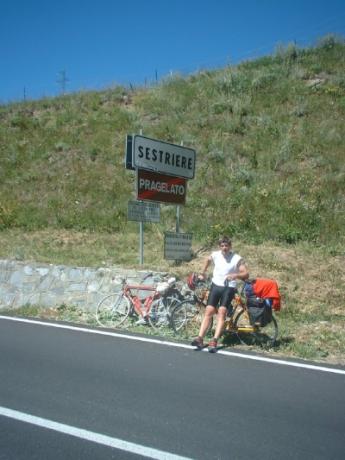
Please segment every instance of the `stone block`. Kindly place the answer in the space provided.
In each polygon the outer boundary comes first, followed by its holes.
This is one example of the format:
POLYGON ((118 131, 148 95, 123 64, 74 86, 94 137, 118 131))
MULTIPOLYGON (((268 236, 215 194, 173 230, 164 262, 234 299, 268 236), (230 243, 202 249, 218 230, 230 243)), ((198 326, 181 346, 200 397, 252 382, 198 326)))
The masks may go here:
POLYGON ((17 286, 21 286, 23 282, 24 278, 24 274, 23 271, 15 270, 10 277, 9 282, 11 284, 17 286))
POLYGON ((89 283, 88 283, 87 287, 87 291, 90 292, 98 292, 101 288, 101 283, 98 281, 93 281, 89 283))
POLYGON ((42 267, 38 267, 36 270, 42 278, 43 277, 47 275, 48 275, 49 271, 50 271, 49 268, 42 267))
POLYGON ((72 283, 67 287, 66 292, 87 292, 86 283, 72 283))
POLYGON ((38 286, 38 289, 41 291, 45 291, 50 289, 53 282, 53 278, 50 276, 46 276, 42 278, 38 286))
POLYGON ((33 267, 32 267, 28 265, 24 267, 23 270, 24 274, 27 275, 31 276, 34 272, 34 271, 33 267))
POLYGON ((79 282, 83 280, 83 274, 81 269, 77 268, 72 268, 68 270, 67 275, 69 280, 75 282, 79 282))

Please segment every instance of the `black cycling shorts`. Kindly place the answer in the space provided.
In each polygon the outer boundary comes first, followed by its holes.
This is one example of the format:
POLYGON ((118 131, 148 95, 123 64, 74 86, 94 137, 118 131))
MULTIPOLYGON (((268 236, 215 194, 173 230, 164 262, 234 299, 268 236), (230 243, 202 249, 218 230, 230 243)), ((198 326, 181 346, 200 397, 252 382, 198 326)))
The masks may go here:
POLYGON ((220 306, 225 306, 228 310, 232 310, 231 302, 233 299, 237 291, 236 288, 222 286, 218 286, 212 283, 210 291, 208 298, 207 305, 210 305, 216 308, 220 306))

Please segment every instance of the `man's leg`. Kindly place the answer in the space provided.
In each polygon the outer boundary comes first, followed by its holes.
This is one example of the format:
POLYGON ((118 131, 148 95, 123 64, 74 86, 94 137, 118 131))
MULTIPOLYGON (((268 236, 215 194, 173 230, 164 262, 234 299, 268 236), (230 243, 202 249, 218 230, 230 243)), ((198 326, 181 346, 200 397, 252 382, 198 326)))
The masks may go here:
POLYGON ((192 346, 197 346, 198 348, 202 348, 203 346, 203 339, 210 326, 211 320, 213 316, 216 312, 216 308, 210 305, 208 305, 205 310, 205 312, 200 328, 198 337, 195 338, 191 343, 192 346))
POLYGON ((217 351, 218 341, 219 337, 222 335, 224 327, 227 312, 227 308, 223 306, 222 306, 218 308, 216 327, 215 333, 213 338, 209 343, 208 350, 210 353, 214 353, 217 351))
POLYGON ((208 305, 205 310, 204 318, 203 319, 200 328, 199 333, 199 337, 204 338, 205 335, 208 330, 213 316, 216 312, 216 308, 210 305, 208 305))
POLYGON ((227 313, 227 308, 223 306, 222 306, 218 308, 216 327, 214 337, 217 341, 221 336, 223 332, 225 321, 227 313))

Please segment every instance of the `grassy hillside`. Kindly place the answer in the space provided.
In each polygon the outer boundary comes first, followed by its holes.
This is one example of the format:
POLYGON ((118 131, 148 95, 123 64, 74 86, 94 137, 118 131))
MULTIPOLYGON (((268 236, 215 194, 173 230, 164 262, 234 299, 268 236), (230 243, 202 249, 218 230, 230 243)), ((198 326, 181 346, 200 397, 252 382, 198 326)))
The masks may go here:
MULTIPOLYGON (((132 89, 117 87, 99 92, 83 92, 50 99, 0 106, 0 229, 71 229, 90 232, 137 233, 137 225, 126 221, 128 199, 134 198, 134 175, 123 168, 125 135, 143 129, 143 135, 195 148, 197 152, 196 178, 188 183, 187 205, 182 209, 181 230, 193 232, 196 240, 211 240, 224 232, 256 243, 271 240, 290 244, 302 241, 328 245, 334 253, 340 252, 344 242, 345 214, 345 174, 344 151, 345 127, 345 45, 339 40, 327 36, 315 48, 299 49, 292 45, 278 49, 274 55, 213 71, 203 71, 187 77, 176 75, 153 87, 132 89)), ((173 206, 164 206, 161 224, 147 226, 147 232, 160 232, 174 228, 175 210, 173 206)))

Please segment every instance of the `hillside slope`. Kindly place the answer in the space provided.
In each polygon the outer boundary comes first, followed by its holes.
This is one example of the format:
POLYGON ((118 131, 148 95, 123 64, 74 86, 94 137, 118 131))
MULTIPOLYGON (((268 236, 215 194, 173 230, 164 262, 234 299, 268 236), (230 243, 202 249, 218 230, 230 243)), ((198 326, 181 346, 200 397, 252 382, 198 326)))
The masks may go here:
MULTIPOLYGON (((119 87, 99 92, 83 92, 50 99, 0 106, 0 229, 19 228, 30 230, 49 228, 107 232, 136 231, 136 226, 126 223, 127 201, 134 197, 134 175, 124 169, 124 143, 126 134, 141 130, 147 136, 195 148, 197 152, 196 178, 188 183, 187 203, 182 212, 182 230, 193 232, 197 240, 213 239, 223 232, 241 236, 254 243, 269 240, 291 243, 306 241, 332 245, 338 249, 344 242, 345 214, 345 173, 344 150, 345 128, 345 44, 333 39, 324 39, 316 48, 299 49, 291 45, 277 51, 276 55, 213 71, 203 71, 187 77, 176 75, 150 88, 127 89, 119 87)), ((175 207, 164 206, 162 224, 157 225, 161 232, 174 226, 175 207)))

